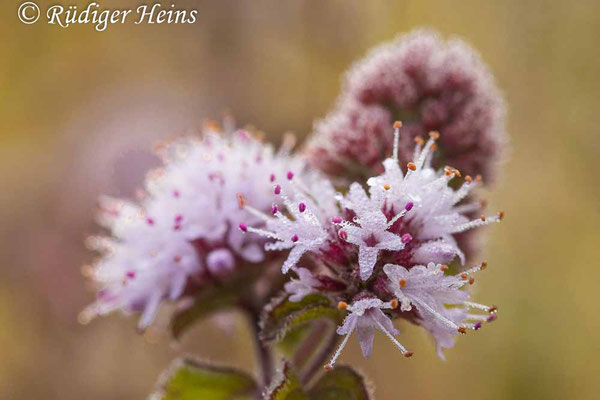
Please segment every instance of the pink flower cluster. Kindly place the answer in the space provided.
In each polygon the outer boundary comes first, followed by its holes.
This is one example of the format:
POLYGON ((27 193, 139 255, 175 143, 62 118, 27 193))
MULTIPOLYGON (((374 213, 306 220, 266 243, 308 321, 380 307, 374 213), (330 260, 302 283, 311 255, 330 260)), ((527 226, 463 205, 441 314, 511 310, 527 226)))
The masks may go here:
MULTIPOLYGON (((275 184, 274 197, 285 205, 285 210, 274 209, 271 215, 261 213, 250 205, 246 206, 250 213, 264 220, 264 227, 258 228, 243 224, 239 225, 242 231, 255 233, 271 240, 265 244, 266 250, 289 249, 289 255, 282 267, 283 274, 293 269, 300 278, 285 285, 292 301, 299 301, 307 294, 315 292, 326 293, 339 302, 341 309, 351 312, 337 332, 346 336, 355 330, 365 356, 371 353, 374 329, 378 329, 387 335, 407 357, 412 355, 394 336, 398 333, 392 325, 391 318, 405 318, 424 327, 436 340, 440 357, 442 349, 454 345, 453 336, 469 329, 478 330, 483 322, 495 320, 495 308, 467 301, 470 293, 460 289, 475 282, 471 274, 486 267, 485 263, 454 275, 448 274, 448 264, 457 258, 464 264, 464 255, 454 235, 482 226, 498 222, 503 218, 503 213, 470 219, 467 215, 481 208, 480 202, 469 200, 469 194, 480 182, 467 175, 456 190, 450 182, 462 176, 461 171, 448 167, 438 170, 431 166, 439 134, 432 132, 428 141, 415 145, 413 161, 407 162, 405 174, 398 159, 401 123, 395 123, 393 156, 383 162, 384 173, 367 179, 368 192, 358 183, 352 183, 346 193, 335 193, 333 186, 326 178, 318 175, 306 175, 292 180, 287 193, 275 184), (298 266, 305 254, 313 271, 298 266), (485 311, 489 315, 473 313, 468 310, 485 311), (325 281, 338 283, 334 285, 323 285, 325 281)), ((348 337, 328 366, 332 367, 348 337)))
POLYGON ((399 156, 404 165, 412 159, 412 140, 431 131, 437 131, 442 135, 438 145, 440 150, 433 161, 433 166, 451 165, 468 174, 480 174, 488 181, 493 179, 507 139, 504 129, 504 102, 489 71, 472 48, 459 39, 445 40, 431 30, 418 30, 374 49, 363 59, 354 64, 347 74, 344 87, 334 110, 324 119, 316 123, 313 136, 307 145, 306 151, 309 162, 332 176, 345 181, 359 180, 381 172, 381 162, 391 150, 392 144, 386 129, 394 120, 401 119, 403 123, 399 156))

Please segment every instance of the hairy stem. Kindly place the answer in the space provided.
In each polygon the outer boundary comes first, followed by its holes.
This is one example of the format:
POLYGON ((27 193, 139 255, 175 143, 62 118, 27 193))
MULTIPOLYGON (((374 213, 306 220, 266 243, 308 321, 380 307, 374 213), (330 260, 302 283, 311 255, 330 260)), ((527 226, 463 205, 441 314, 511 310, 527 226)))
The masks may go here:
POLYGON ((243 305, 242 307, 246 313, 249 323, 255 350, 257 366, 260 375, 260 379, 264 387, 267 387, 270 383, 274 371, 273 368, 273 358, 271 350, 263 344, 259 337, 259 332, 260 330, 259 325, 260 311, 255 307, 248 305, 243 305))

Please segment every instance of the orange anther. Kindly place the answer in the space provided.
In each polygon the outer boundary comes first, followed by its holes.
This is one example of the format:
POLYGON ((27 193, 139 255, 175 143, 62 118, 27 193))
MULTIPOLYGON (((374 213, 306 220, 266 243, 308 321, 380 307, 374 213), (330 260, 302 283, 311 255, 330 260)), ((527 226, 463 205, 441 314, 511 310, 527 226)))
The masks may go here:
POLYGON ((246 204, 246 200, 243 194, 239 193, 237 195, 238 205, 240 209, 244 208, 244 207, 246 204))

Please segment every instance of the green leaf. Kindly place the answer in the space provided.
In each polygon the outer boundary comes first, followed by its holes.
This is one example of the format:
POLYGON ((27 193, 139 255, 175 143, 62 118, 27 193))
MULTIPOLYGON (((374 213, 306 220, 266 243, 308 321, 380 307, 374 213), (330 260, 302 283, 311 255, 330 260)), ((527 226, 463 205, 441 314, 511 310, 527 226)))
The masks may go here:
POLYGON ((283 365, 280 375, 271 386, 264 398, 266 400, 308 400, 308 398, 302 389, 301 383, 293 371, 289 363, 285 362, 283 365))
POLYGON ((183 358, 175 361, 159 381, 158 389, 149 399, 154 400, 255 400, 258 390, 253 378, 242 372, 233 369, 213 366, 190 359, 183 358))
POLYGON ((195 299, 192 305, 182 310, 178 311, 172 316, 170 324, 171 332, 175 339, 179 339, 183 333, 197 321, 219 310, 233 306, 238 300, 238 295, 235 291, 229 290, 219 287, 208 287, 203 289, 195 299))
POLYGON ((309 393, 311 399, 318 400, 372 400, 371 391, 364 377, 348 366, 341 366, 335 368, 331 371, 324 373, 312 388, 309 393))
POLYGON ((267 342, 280 341, 290 332, 310 322, 320 319, 325 319, 330 320, 337 324, 341 321, 343 315, 332 303, 328 297, 317 294, 312 294, 305 296, 300 302, 292 302, 288 300, 287 296, 277 298, 265 308, 261 320, 261 340, 267 342))

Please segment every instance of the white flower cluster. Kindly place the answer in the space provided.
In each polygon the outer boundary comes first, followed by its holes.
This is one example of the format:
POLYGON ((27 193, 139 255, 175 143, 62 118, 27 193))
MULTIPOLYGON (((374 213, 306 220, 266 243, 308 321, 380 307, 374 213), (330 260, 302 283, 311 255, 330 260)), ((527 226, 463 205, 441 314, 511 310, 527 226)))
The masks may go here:
POLYGON ((202 138, 188 138, 166 146, 161 152, 165 167, 151 172, 145 184, 145 196, 139 204, 124 200, 104 198, 100 203, 100 223, 110 231, 110 237, 95 237, 88 240, 91 246, 103 254, 93 267, 91 274, 98 288, 97 300, 82 313, 83 320, 115 310, 143 313, 138 325, 143 329, 152 322, 163 299, 179 299, 187 285, 203 285, 215 279, 224 278, 243 265, 260 263, 264 258, 263 239, 242 234, 237 227, 241 220, 260 225, 261 221, 240 206, 240 201, 249 201, 262 211, 272 208, 272 182, 288 175, 290 170, 302 171, 302 162, 289 155, 289 149, 284 147, 277 153, 272 147, 255 139, 244 130, 221 133, 214 127, 204 132, 202 138))

